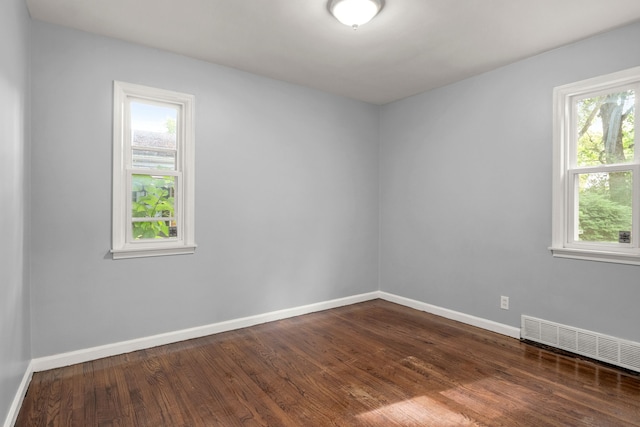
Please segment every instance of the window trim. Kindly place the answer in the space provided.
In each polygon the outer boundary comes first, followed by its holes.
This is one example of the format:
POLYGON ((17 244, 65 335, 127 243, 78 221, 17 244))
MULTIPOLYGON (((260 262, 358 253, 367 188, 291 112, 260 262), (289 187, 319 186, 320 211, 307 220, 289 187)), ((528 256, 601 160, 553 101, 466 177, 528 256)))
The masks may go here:
POLYGON ((119 81, 114 81, 113 152, 112 215, 112 245, 111 252, 114 259, 138 258, 143 257, 188 254, 194 253, 196 248, 194 240, 194 198, 195 194, 194 185, 194 107, 195 97, 192 95, 119 81), (133 99, 177 106, 181 126, 178 126, 176 171, 162 171, 177 178, 178 183, 177 196, 174 204, 181 232, 178 239, 135 241, 128 241, 127 232, 131 226, 131 214, 128 201, 131 197, 131 175, 137 171, 147 175, 149 171, 134 169, 130 163, 130 127, 127 104, 133 99))
MULTIPOLYGON (((553 91, 553 146, 552 209, 552 244, 549 249, 555 257, 636 265, 640 265, 640 146, 634 152, 634 160, 622 166, 603 166, 596 169, 583 168, 572 164, 572 151, 575 150, 572 132, 571 123, 575 123, 572 106, 573 99, 600 92, 605 92, 625 86, 635 86, 636 94, 636 113, 640 100, 640 66, 629 69, 556 87, 553 91), (585 242, 575 242, 570 234, 573 226, 575 212, 573 208, 575 201, 569 199, 575 194, 569 188, 571 182, 570 177, 577 173, 592 172, 613 171, 622 169, 632 171, 634 179, 632 209, 632 245, 585 242)), ((640 132, 635 132, 634 138, 640 138, 640 132)))

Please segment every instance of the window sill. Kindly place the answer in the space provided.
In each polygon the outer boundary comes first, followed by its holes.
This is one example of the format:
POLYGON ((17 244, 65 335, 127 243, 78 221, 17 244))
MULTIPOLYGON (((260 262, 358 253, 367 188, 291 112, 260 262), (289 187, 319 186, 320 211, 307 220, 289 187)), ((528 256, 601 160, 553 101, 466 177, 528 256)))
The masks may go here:
POLYGON ((195 253, 196 245, 189 245, 187 246, 161 247, 162 248, 138 248, 116 249, 111 249, 112 256, 114 260, 123 259, 148 257, 161 256, 178 255, 191 254, 195 253))
POLYGON ((640 265, 640 254, 624 253, 608 251, 587 250, 583 249, 566 248, 550 247, 549 249, 552 253, 554 257, 603 262, 615 263, 633 265, 640 265))

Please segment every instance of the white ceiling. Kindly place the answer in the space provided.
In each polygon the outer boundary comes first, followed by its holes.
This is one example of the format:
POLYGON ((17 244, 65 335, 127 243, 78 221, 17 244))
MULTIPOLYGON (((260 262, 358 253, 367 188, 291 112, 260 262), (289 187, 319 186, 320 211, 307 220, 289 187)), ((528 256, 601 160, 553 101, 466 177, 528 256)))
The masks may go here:
MULTIPOLYGON (((326 0, 26 0, 31 16, 36 19, 170 51, 211 62, 377 104, 383 104, 454 82, 607 30, 640 20, 640 0, 386 0, 384 8, 376 18, 356 31, 341 24, 328 13, 326 0)), ((638 48, 635 40, 629 47, 638 48)))

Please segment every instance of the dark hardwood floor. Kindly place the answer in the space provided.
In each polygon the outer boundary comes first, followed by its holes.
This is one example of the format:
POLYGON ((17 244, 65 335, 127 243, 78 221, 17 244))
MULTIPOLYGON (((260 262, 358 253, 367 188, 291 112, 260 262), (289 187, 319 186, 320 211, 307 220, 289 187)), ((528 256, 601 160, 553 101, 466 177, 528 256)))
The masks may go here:
POLYGON ((306 426, 640 426, 640 377, 590 362, 556 354, 495 334, 381 300, 377 300, 326 311, 35 374, 20 412, 16 426, 306 426))

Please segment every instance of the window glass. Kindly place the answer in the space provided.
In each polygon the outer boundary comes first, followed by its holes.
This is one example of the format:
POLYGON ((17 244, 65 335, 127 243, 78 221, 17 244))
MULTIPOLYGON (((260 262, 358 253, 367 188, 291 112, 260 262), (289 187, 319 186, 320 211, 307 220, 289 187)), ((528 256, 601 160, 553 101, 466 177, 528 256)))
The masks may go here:
POLYGON ((146 169, 159 169, 176 170, 177 144, 177 126, 178 110, 172 107, 156 105, 139 101, 133 101, 130 105, 132 163, 132 167, 146 169))
POLYGON ((151 148, 176 149, 177 141, 176 135, 177 113, 177 109, 169 106, 160 106, 139 101, 133 101, 130 105, 131 116, 132 146, 137 147, 151 148))
POLYGON ((132 232, 136 240, 151 239, 159 239, 177 237, 177 228, 175 220, 171 220, 167 221, 135 221, 132 225, 132 232))
POLYGON ((594 166, 605 164, 627 163, 633 161, 634 155, 634 118, 635 92, 631 90, 625 90, 577 100, 575 107, 576 113, 577 166, 594 166))
POLYGON ((176 170, 176 151, 144 150, 132 149, 132 166, 136 169, 157 169, 176 170))
POLYGON ((157 176, 134 174, 132 178, 132 205, 133 239, 164 238, 174 237, 177 233, 177 224, 175 218, 175 198, 176 176, 157 176), (167 218, 167 221, 148 221, 152 218, 167 218), (171 233, 169 226, 174 228, 171 233), (147 221, 140 221, 145 218, 147 221))
POLYGON ((578 186, 578 221, 575 240, 590 242, 623 243, 630 243, 630 235, 632 228, 632 172, 628 171, 610 173, 602 172, 577 174, 578 186))

